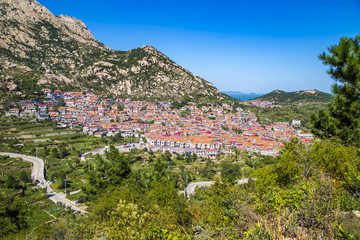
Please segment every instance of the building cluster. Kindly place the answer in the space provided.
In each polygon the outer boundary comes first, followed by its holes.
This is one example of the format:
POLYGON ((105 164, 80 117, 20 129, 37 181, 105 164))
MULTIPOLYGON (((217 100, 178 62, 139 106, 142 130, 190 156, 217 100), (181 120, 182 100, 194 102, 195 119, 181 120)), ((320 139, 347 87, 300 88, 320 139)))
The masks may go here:
POLYGON ((247 100, 249 101, 244 101, 243 104, 249 106, 253 106, 261 108, 271 108, 282 107, 279 105, 277 105, 271 102, 272 101, 262 100, 247 100))
MULTIPOLYGON (((232 111, 232 107, 226 104, 219 106, 203 106, 198 108, 195 104, 185 106, 180 109, 171 109, 169 102, 156 103, 120 98, 109 98, 106 94, 96 95, 90 92, 83 93, 79 92, 62 92, 58 90, 53 92, 48 89, 43 89, 48 99, 47 103, 32 103, 24 106, 24 114, 31 114, 39 116, 47 116, 53 120, 69 127, 81 127, 84 134, 94 135, 99 137, 120 134, 124 136, 132 136, 146 139, 146 146, 156 150, 160 149, 181 152, 191 152, 203 157, 212 157, 221 152, 230 153, 235 149, 257 152, 266 155, 276 155, 283 146, 283 142, 296 138, 303 142, 310 141, 312 134, 298 134, 290 123, 276 123, 268 124, 264 127, 260 126, 254 113, 237 108, 236 114, 232 111), (61 101, 63 106, 58 106, 61 101)), ((11 109, 10 114, 19 114, 20 109, 11 109)))

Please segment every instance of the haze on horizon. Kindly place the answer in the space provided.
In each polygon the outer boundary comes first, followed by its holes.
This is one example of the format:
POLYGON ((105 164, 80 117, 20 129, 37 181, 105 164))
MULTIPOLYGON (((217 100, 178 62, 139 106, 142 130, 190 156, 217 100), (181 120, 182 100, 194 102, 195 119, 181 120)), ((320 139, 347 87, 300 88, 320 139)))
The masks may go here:
POLYGON ((86 1, 82 0, 73 1, 37 0, 56 15, 63 14, 78 18, 83 21, 97 39, 113 49, 127 50, 147 45, 152 45, 180 65, 215 85, 220 91, 232 91, 264 93, 277 89, 289 91, 316 89, 330 93, 330 87, 334 82, 326 73, 327 69, 317 57, 330 46, 339 42, 340 37, 352 37, 357 34, 360 23, 360 3, 356 0, 345 0, 340 2, 335 0, 303 1, 283 1, 279 0, 235 1, 230 0, 220 1, 205 0, 189 1, 166 1, 162 0, 152 1, 118 1, 110 0, 102 2, 91 0, 86 1))

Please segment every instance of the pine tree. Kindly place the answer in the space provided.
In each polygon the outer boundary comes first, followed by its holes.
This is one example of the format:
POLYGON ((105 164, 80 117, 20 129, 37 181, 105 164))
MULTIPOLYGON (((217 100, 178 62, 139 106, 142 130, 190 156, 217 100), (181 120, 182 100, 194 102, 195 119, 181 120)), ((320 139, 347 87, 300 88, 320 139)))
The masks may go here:
POLYGON ((347 144, 360 146, 360 36, 356 36, 355 38, 341 38, 338 45, 334 45, 328 48, 329 54, 325 53, 320 54, 319 57, 323 62, 324 65, 330 66, 328 73, 336 82, 332 87, 332 91, 336 96, 333 102, 328 105, 328 113, 323 109, 319 110, 318 114, 311 116, 311 121, 314 127, 313 133, 320 137, 326 138, 331 137, 337 137, 347 144))

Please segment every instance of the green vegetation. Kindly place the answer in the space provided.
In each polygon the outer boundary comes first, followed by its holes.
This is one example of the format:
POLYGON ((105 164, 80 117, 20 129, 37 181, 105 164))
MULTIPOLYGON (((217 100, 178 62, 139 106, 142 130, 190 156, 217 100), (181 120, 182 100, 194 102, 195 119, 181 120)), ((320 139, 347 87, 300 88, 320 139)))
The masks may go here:
POLYGON ((255 107, 243 106, 244 109, 254 112, 258 118, 258 122, 263 126, 275 122, 286 122, 291 124, 292 120, 296 119, 301 121, 301 127, 295 127, 307 132, 311 132, 312 126, 309 116, 316 113, 319 109, 326 106, 326 104, 317 103, 319 104, 308 105, 304 105, 298 106, 300 105, 287 106, 279 108, 259 108, 255 107))
POLYGON ((7 237, 11 238, 15 235, 28 230, 36 228, 49 221, 54 220, 53 216, 62 217, 65 212, 54 204, 47 198, 42 190, 36 189, 32 186, 30 174, 31 172, 31 163, 22 161, 21 159, 11 158, 7 156, 0 156, 1 175, 0 178, 0 236, 3 239, 7 237))
POLYGON ((319 110, 318 114, 312 116, 312 122, 314 125, 314 133, 321 137, 337 137, 347 144, 360 146, 360 97, 359 86, 360 82, 359 78, 360 72, 360 65, 359 61, 360 57, 359 46, 360 40, 360 36, 356 36, 355 38, 342 38, 338 45, 334 45, 328 48, 329 54, 324 52, 319 57, 323 62, 326 65, 330 66, 329 75, 338 82, 332 86, 332 91, 336 96, 332 104, 328 104, 328 113, 323 109, 319 110))
POLYGON ((316 90, 290 92, 286 92, 279 90, 275 90, 271 92, 255 99, 263 100, 267 100, 276 103, 274 104, 284 105, 288 105, 289 103, 294 104, 294 103, 299 104, 325 103, 327 103, 331 102, 334 98, 334 96, 328 93, 326 93, 316 90))
POLYGON ((37 238, 44 236, 59 236, 61 232, 74 239, 90 239, 99 236, 116 239, 244 239, 276 239, 289 237, 315 239, 320 235, 327 239, 345 238, 358 239, 360 230, 358 218, 351 211, 360 209, 357 193, 360 184, 359 177, 360 155, 358 149, 342 145, 335 141, 319 141, 309 146, 300 145, 296 142, 287 143, 281 155, 276 158, 236 151, 235 155, 221 155, 214 159, 197 158, 189 154, 181 155, 168 152, 162 153, 135 149, 128 153, 121 153, 111 146, 106 155, 89 158, 84 167, 86 173, 82 192, 69 198, 87 204, 90 212, 87 217, 74 217, 60 220, 51 227, 27 231, 37 238), (179 193, 190 181, 215 180, 215 184, 211 187, 197 189, 195 194, 189 198, 179 193), (235 180, 244 177, 255 179, 244 185, 234 185, 235 180), (219 172, 224 183, 220 183, 219 172))
MULTIPOLYGON (((328 113, 322 110, 312 118, 316 134, 322 138, 304 146, 297 141, 287 142, 278 157, 263 156, 253 153, 241 152, 235 149, 233 155, 220 154, 214 159, 202 158, 188 152, 184 154, 138 149, 121 152, 111 145, 123 144, 137 139, 123 139, 120 134, 110 138, 97 138, 77 133, 70 134, 65 131, 63 135, 49 123, 32 120, 26 121, 7 118, 0 118, 0 134, 9 138, 1 138, 0 150, 39 156, 45 160, 46 179, 56 181, 51 186, 57 191, 64 191, 66 186, 68 191, 81 190, 78 194, 69 197, 89 212, 86 217, 72 215, 70 211, 60 211, 38 190, 31 185, 29 174, 30 164, 16 159, 1 157, 0 161, 2 173, 0 177, 0 221, 1 227, 0 238, 23 239, 29 237, 33 239, 360 239, 359 199, 360 179, 359 120, 359 98, 357 77, 360 68, 357 53, 360 38, 342 39, 339 45, 330 48, 331 55, 322 54, 320 58, 333 67, 329 73, 342 84, 334 86, 335 100, 329 106, 328 113), (183 191, 190 182, 215 180, 213 186, 197 189, 189 198, 183 191), (78 157, 84 152, 110 144, 105 155, 87 156, 84 163, 78 157), (248 177, 249 183, 237 185, 236 180, 248 177), (24 138, 25 133, 39 135, 32 138, 24 138), (60 137, 41 136, 52 132, 60 137), (44 223, 50 220, 55 222, 50 225, 44 223), (45 137, 53 140, 41 142, 45 137)), ((258 109, 261 124, 265 124, 270 113, 273 122, 275 118, 304 119, 324 102, 318 101, 316 106, 302 103, 301 108, 289 103, 281 109, 258 109), (286 117, 284 110, 291 111, 286 117)), ((141 49, 132 56, 135 63, 143 55, 141 49)), ((304 120, 305 128, 310 129, 309 123, 304 120)), ((172 107, 182 107, 178 101, 172 107)), ((191 114, 184 110, 183 115, 191 114)))
POLYGON ((291 123, 295 119, 301 121, 301 125, 296 127, 306 132, 310 132, 312 128, 312 124, 309 116, 313 115, 320 109, 325 107, 334 99, 333 95, 315 90, 308 91, 288 92, 284 92, 279 90, 275 90, 275 91, 255 99, 264 100, 268 100, 280 105, 282 107, 268 108, 264 108, 252 107, 240 104, 243 109, 251 111, 255 113, 258 118, 259 123, 263 126, 270 123, 277 122, 284 122, 291 123))

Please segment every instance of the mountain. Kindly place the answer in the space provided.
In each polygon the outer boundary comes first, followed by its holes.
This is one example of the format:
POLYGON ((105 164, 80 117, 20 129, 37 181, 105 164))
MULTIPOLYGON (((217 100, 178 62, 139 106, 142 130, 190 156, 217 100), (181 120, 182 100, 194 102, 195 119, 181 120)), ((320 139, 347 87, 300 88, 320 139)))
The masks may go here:
POLYGON ((328 93, 323 92, 316 90, 304 90, 292 92, 287 92, 279 90, 275 90, 267 94, 257 98, 256 99, 262 100, 266 100, 282 105, 290 103, 326 103, 331 102, 334 98, 334 96, 328 93))
POLYGON ((245 93, 238 91, 221 91, 224 93, 229 95, 230 94, 234 94, 249 95, 260 95, 260 93, 245 93))
POLYGON ((218 101, 224 100, 228 97, 221 93, 215 86, 178 65, 152 46, 145 46, 127 51, 112 50, 94 38, 83 22, 75 18, 63 15, 56 16, 38 2, 31 0, 0 0, 0 98, 24 98, 39 95, 41 88, 47 87, 54 89, 59 88, 69 90, 90 90, 100 93, 111 93, 115 95, 150 100, 193 99, 199 101, 211 100, 218 101))

